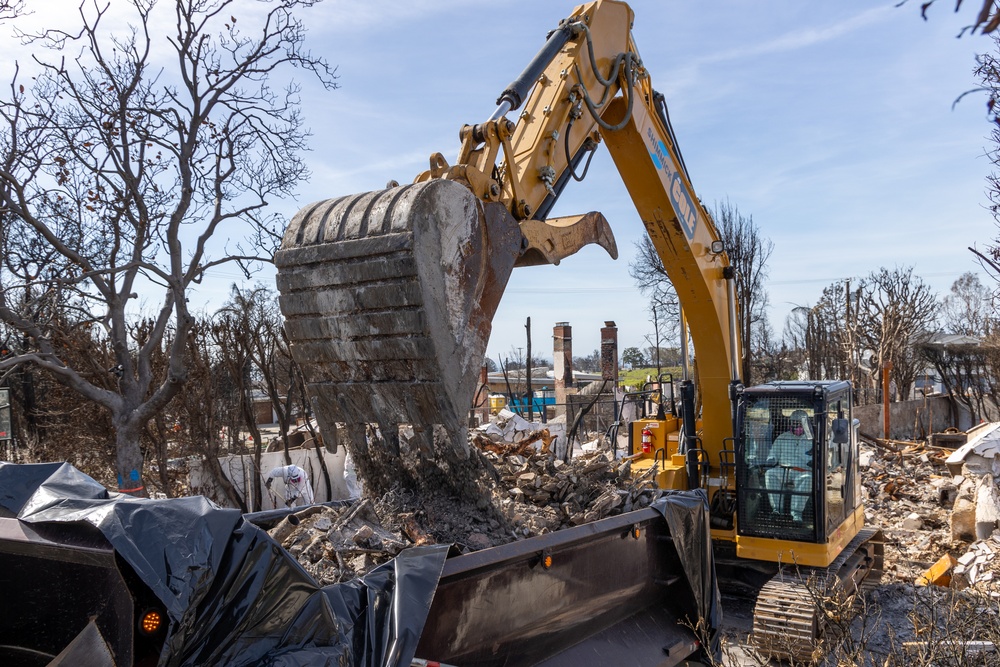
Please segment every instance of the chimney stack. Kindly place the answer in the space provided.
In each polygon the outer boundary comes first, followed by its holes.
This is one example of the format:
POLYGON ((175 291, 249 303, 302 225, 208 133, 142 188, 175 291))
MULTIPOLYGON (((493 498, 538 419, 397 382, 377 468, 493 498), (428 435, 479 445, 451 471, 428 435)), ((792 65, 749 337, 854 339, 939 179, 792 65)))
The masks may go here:
POLYGON ((617 327, 614 321, 606 321, 604 326, 601 330, 601 363, 602 379, 617 384, 619 372, 618 361, 618 344, 617 327))

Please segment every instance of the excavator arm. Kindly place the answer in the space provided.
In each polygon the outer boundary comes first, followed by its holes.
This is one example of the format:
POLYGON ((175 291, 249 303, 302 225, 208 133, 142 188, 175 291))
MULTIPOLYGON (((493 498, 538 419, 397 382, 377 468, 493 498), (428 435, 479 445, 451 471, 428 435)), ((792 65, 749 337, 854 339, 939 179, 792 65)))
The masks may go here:
POLYGON ((327 431, 377 424, 393 439, 398 424, 444 425, 456 450, 465 450, 464 423, 500 296, 514 266, 559 262, 591 242, 618 254, 608 221, 597 211, 550 220, 548 213, 570 181, 583 178, 593 152, 605 142, 679 297, 695 343, 703 402, 704 441, 719 444, 732 434, 728 384, 738 379, 739 343, 734 318, 731 271, 716 228, 694 194, 660 96, 654 90, 631 37, 633 11, 617 0, 600 0, 579 6, 549 36, 535 59, 500 95, 497 109, 487 121, 462 127, 459 157, 452 166, 437 152, 413 184, 316 203, 302 210, 291 223, 275 261, 279 269, 278 282, 293 354, 303 363, 321 426, 327 431))
MULTIPOLYGON (((695 194, 671 128, 663 99, 654 89, 631 37, 632 9, 618 0, 598 0, 578 7, 549 36, 535 59, 503 92, 490 119, 461 129, 461 149, 453 166, 438 152, 411 184, 314 203, 293 218, 275 258, 282 308, 293 355, 303 369, 324 438, 335 447, 340 429, 347 429, 352 455, 368 487, 387 489, 413 459, 418 480, 437 469, 436 482, 462 480, 463 462, 472 459, 464 429, 496 310, 510 274, 516 266, 559 262, 589 243, 599 243, 614 257, 618 254, 608 221, 597 211, 554 219, 549 215, 561 193, 586 174, 590 157, 602 142, 607 147, 683 308, 682 351, 688 331, 693 342, 702 401, 699 430, 692 382, 683 378, 681 419, 657 415, 631 424, 641 435, 642 451, 631 455, 633 473, 657 467, 655 479, 662 489, 707 485, 714 544, 722 544, 727 569, 749 562, 754 576, 769 576, 789 557, 838 591, 849 592, 861 581, 882 571, 881 533, 863 529, 863 507, 848 511, 824 486, 824 456, 814 456, 811 490, 775 488, 751 470, 733 423, 746 415, 733 409, 741 390, 734 273, 716 227, 695 194), (762 500, 782 494, 803 503, 801 517, 786 518, 762 500), (841 517, 828 527, 826 503, 841 517)), ((793 659, 811 655, 824 624, 811 596, 784 573, 767 583, 758 598, 755 627, 765 652, 793 659)), ((813 398, 815 414, 826 413, 815 386, 793 387, 780 383, 765 390, 774 419, 781 417, 781 401, 800 391, 813 398)))

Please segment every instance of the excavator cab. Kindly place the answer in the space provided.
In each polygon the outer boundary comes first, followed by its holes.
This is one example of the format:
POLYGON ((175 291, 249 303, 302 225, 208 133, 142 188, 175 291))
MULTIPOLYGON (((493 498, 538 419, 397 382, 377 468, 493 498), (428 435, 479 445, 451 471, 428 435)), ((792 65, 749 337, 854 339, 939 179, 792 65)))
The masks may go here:
POLYGON ((738 391, 736 468, 737 478, 737 534, 741 536, 823 544, 860 508, 857 437, 851 423, 851 386, 847 381, 774 382, 738 391))

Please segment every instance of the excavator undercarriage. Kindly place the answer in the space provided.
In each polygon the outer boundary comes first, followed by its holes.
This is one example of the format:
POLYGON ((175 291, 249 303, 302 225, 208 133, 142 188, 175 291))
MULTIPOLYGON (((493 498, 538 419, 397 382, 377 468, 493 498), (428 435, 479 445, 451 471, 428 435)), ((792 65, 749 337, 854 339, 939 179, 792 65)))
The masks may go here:
POLYGON ((774 658, 791 661, 795 664, 807 664, 821 655, 828 632, 827 614, 840 617, 845 604, 860 604, 857 594, 874 585, 882 578, 884 538, 880 529, 864 528, 842 552, 836 561, 826 568, 802 567, 792 563, 782 565, 777 573, 758 592, 754 611, 753 626, 754 642, 761 652, 774 658))

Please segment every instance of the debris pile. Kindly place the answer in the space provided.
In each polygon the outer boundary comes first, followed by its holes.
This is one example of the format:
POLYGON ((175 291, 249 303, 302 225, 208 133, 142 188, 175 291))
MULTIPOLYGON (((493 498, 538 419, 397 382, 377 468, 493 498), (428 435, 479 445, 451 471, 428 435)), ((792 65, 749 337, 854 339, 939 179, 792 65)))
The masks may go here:
POLYGON ((1000 560, 996 559, 997 552, 1000 551, 1000 532, 989 539, 975 542, 966 553, 956 559, 956 564, 952 571, 952 584, 960 589, 973 588, 996 599, 1000 599, 1000 593, 996 589, 996 582, 1000 580, 1000 560))
POLYGON ((311 506, 287 517, 268 532, 278 542, 322 585, 338 583, 351 580, 390 560, 414 542, 399 532, 385 529, 369 500, 360 500, 350 506, 334 507, 319 505, 311 506))
POLYGON ((954 449, 944 445, 946 438, 931 438, 929 442, 888 441, 864 437, 861 448, 860 464, 867 524, 882 527, 886 540, 885 582, 942 583, 962 588, 991 580, 987 572, 996 572, 1000 581, 1000 563, 993 564, 992 554, 1000 550, 1000 494, 995 472, 1000 471, 1000 450, 991 445, 996 426, 970 433, 969 442, 954 449))
POLYGON ((958 496, 958 484, 952 479, 944 462, 948 453, 916 443, 907 443, 904 447, 880 440, 878 445, 862 443, 860 459, 861 477, 866 524, 880 527, 885 535, 886 545, 885 579, 912 582, 952 547, 950 516, 958 496))
POLYGON ((517 537, 529 537, 595 521, 609 516, 648 506, 658 493, 650 480, 631 479, 629 462, 616 462, 608 451, 584 452, 568 462, 555 457, 543 439, 543 446, 538 450, 520 445, 504 446, 487 444, 483 447, 500 475, 496 493, 501 508, 515 526, 517 537))
POLYGON ((547 431, 546 436, 549 440, 558 439, 564 442, 565 438, 565 419, 553 420, 547 423, 541 423, 527 420, 504 407, 487 422, 478 427, 471 436, 474 441, 481 445, 487 442, 514 444, 523 444, 537 441, 543 431, 547 431))
POLYGON ((458 512, 453 504, 393 490, 379 499, 363 499, 344 507, 315 506, 302 509, 269 531, 321 584, 348 581, 387 561, 409 546, 434 543, 452 543, 460 552, 470 552, 587 523, 650 505, 661 494, 650 479, 632 479, 629 461, 617 461, 611 452, 597 450, 579 451, 570 459, 559 445, 563 436, 558 424, 539 425, 502 412, 489 427, 471 432, 470 444, 479 450, 492 469, 482 485, 490 491, 480 504, 494 506, 507 525, 495 519, 458 512))

